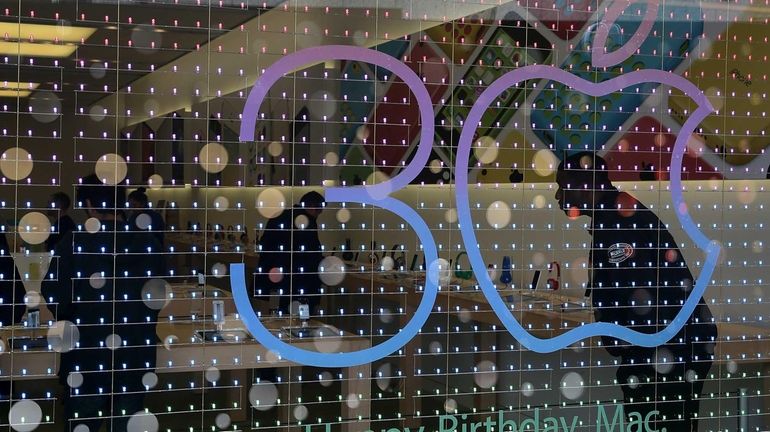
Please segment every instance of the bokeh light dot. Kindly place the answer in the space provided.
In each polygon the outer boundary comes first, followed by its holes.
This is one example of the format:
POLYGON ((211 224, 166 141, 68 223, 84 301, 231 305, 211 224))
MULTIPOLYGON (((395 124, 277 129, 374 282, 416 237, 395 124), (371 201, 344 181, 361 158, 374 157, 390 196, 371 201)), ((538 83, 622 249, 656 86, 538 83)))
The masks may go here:
POLYGON ((114 153, 108 153, 98 158, 95 165, 95 173, 102 182, 107 185, 116 185, 122 182, 126 178, 128 171, 128 166, 124 157, 114 153))
POLYGON ((0 157, 0 171, 2 175, 13 181, 18 181, 27 178, 31 173, 34 165, 30 153, 25 149, 18 147, 12 147, 4 152, 0 157))
POLYGON ((128 421, 126 428, 126 432, 157 432, 159 428, 159 423, 157 417, 152 413, 143 411, 139 411, 131 416, 128 421))
POLYGON ((20 237, 27 243, 34 245, 40 244, 46 241, 49 237, 51 233, 51 225, 50 221, 46 215, 40 212, 30 212, 25 214, 19 221, 19 225, 18 229, 20 237))
POLYGON ((318 268, 319 277, 323 283, 329 286, 335 286, 340 284, 345 279, 346 273, 345 263, 342 259, 336 256, 326 256, 321 261, 318 268))
POLYGON ((276 386, 273 382, 267 380, 263 380, 258 383, 254 384, 249 391, 249 401, 254 408, 260 411, 266 411, 271 409, 276 405, 278 398, 278 390, 276 386))
POLYGON ((84 226, 85 230, 89 233, 96 233, 100 231, 101 227, 101 221, 95 217, 91 217, 85 221, 84 226))
POLYGON ((536 174, 541 177, 546 177, 552 175, 555 171, 558 165, 558 161, 554 154, 550 150, 543 149, 536 151, 532 161, 533 168, 536 174))
POLYGON ((146 372, 142 377, 142 384, 145 388, 150 389, 155 388, 158 383, 158 375, 153 372, 146 372))
POLYGON ((347 223, 350 221, 351 217, 351 213, 349 209, 345 208, 340 208, 336 213, 336 218, 338 222, 343 223, 347 223))
POLYGON ((225 413, 218 413, 215 419, 215 424, 219 429, 223 429, 223 430, 229 427, 231 423, 231 418, 229 414, 225 413))
POLYGON ((325 154, 324 159, 326 165, 330 167, 334 167, 338 165, 339 161, 339 156, 334 152, 329 152, 325 154))
POLYGON ((12 405, 8 414, 8 420, 12 428, 18 432, 29 432, 38 428, 42 419, 42 410, 39 404, 32 400, 27 399, 16 402, 12 405))
POLYGON ((135 226, 140 230, 146 230, 150 229, 152 223, 152 219, 150 215, 146 213, 140 213, 135 219, 135 226))
POLYGON ((479 162, 483 164, 491 164, 497 159, 499 151, 495 139, 489 136, 482 136, 476 140, 473 147, 474 155, 479 162))
POLYGON ((583 378, 578 372, 567 372, 562 378, 560 384, 560 391, 564 397, 570 400, 575 400, 581 397, 585 389, 583 378))
POLYGON ((269 219, 277 216, 286 208, 286 200, 281 190, 277 188, 268 188, 259 193, 257 200, 257 209, 261 216, 269 219))
POLYGON ((512 214, 508 205, 502 201, 495 201, 487 207, 486 215, 486 219, 489 225, 496 229, 502 229, 507 227, 510 222, 512 214))
POLYGON ((218 211, 223 212, 229 208, 229 200, 227 197, 223 196, 219 196, 214 199, 213 204, 214 209, 218 211))
POLYGON ((229 155, 227 150, 221 143, 211 142, 202 147, 199 153, 199 163, 206 172, 211 173, 219 173, 225 169, 229 160, 229 155))
POLYGON ((162 188, 163 186, 164 180, 162 176, 158 174, 152 174, 148 179, 148 186, 153 190, 158 190, 162 188))
POLYGON ((268 145, 267 150, 269 155, 273 157, 277 157, 281 155, 283 152, 283 146, 280 142, 274 141, 268 145))

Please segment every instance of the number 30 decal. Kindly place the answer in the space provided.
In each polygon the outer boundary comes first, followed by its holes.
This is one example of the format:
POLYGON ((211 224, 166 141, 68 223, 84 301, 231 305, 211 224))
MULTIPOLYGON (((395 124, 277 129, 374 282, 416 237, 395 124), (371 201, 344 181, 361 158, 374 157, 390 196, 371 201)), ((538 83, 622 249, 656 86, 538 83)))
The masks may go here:
MULTIPOLYGON (((695 86, 684 78, 669 72, 647 69, 634 71, 600 83, 589 82, 553 66, 534 65, 516 69, 500 77, 481 93, 468 115, 461 133, 457 154, 455 186, 460 229, 475 276, 487 300, 508 331, 525 347, 538 352, 553 352, 590 336, 609 335, 636 345, 651 347, 661 345, 673 337, 685 324, 705 292, 716 264, 720 248, 718 243, 710 240, 698 229, 686 209, 681 186, 682 161, 687 141, 696 128, 713 110, 706 96, 695 86), (675 142, 670 173, 672 200, 682 227, 698 247, 706 253, 706 259, 694 288, 671 324, 658 333, 646 334, 614 324, 601 322, 583 325, 552 338, 542 339, 529 334, 510 312, 498 293, 487 272, 473 229, 468 192, 469 155, 475 130, 485 110, 508 88, 530 79, 545 79, 557 81, 592 96, 606 95, 627 87, 647 82, 665 84, 677 88, 694 100, 698 106, 683 126, 675 142)), ((415 231, 424 249, 428 265, 425 290, 417 310, 406 326, 386 341, 372 347, 357 351, 338 353, 323 353, 305 350, 285 343, 264 327, 252 309, 246 288, 243 264, 232 264, 231 281, 234 299, 242 320, 258 341, 284 358, 301 364, 325 367, 342 367, 373 362, 398 350, 417 334, 429 315, 438 293, 439 279, 440 270, 435 241, 425 221, 408 205, 391 197, 391 193, 407 186, 425 166, 430 154, 434 131, 433 108, 426 87, 414 72, 395 58, 377 51, 354 46, 322 46, 305 49, 283 57, 264 72, 251 91, 244 107, 240 139, 253 142, 258 111, 270 88, 284 75, 308 64, 331 59, 367 62, 387 69, 402 79, 416 97, 422 121, 420 141, 414 158, 398 175, 383 183, 367 186, 327 188, 326 195, 327 202, 348 202, 368 204, 388 210, 402 217, 415 231)))

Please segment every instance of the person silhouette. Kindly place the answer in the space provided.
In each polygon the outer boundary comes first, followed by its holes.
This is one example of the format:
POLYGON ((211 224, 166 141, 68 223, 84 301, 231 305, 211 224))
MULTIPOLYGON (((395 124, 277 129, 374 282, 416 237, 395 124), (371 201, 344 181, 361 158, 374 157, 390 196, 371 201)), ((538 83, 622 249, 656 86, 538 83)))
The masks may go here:
POLYGON ((156 362, 156 325, 159 311, 147 299, 145 291, 152 283, 164 284, 166 269, 160 244, 150 231, 126 231, 122 208, 125 202, 125 187, 102 184, 97 175, 88 175, 77 187, 77 200, 88 218, 83 231, 72 231, 57 243, 47 279, 42 283, 42 291, 51 312, 70 336, 79 334, 79 338, 61 346, 59 378, 67 390, 63 398, 68 430, 83 430, 98 431, 106 419, 107 430, 125 431, 130 416, 144 409, 143 401, 146 389, 142 382, 143 376, 154 371, 156 362))
POLYGON ((318 274, 318 266, 323 258, 318 233, 317 217, 321 214, 325 201, 320 193, 312 191, 302 195, 299 203, 267 221, 259 242, 259 267, 257 272, 256 287, 258 295, 279 295, 279 309, 285 313, 289 312, 290 302, 304 296, 308 299, 311 311, 316 309, 320 301, 320 293, 321 281, 318 274))
MULTIPOLYGON (((591 271, 586 295, 591 299, 595 321, 613 323, 647 334, 659 332, 673 321, 695 282, 677 243, 656 215, 631 195, 615 188, 610 180, 606 161, 592 152, 581 152, 567 157, 558 165, 556 180, 557 185, 556 198, 562 210, 572 219, 584 216, 591 218, 589 232, 592 238, 589 261, 591 271)), ((601 336, 601 343, 611 356, 621 357, 616 377, 623 393, 625 412, 637 411, 644 415, 656 411, 657 430, 678 431, 697 431, 698 396, 703 388, 703 380, 711 367, 717 333, 715 321, 704 300, 700 299, 694 312, 680 331, 671 340, 656 348, 634 346, 608 336, 601 336)))
POLYGON ((140 187, 128 194, 129 212, 128 224, 132 230, 150 230, 163 247, 164 243, 165 222, 160 213, 149 206, 149 200, 144 187, 140 187))
MULTIPOLYGON (((5 232, 0 231, 0 326, 9 327, 20 322, 26 309, 25 300, 26 291, 18 271, 16 268, 6 236, 5 232)), ((1 415, 7 415, 10 407, 12 392, 12 380, 4 380, 0 382, 0 418, 8 418, 1 415)), ((4 351, 11 348, 2 346, 4 351)), ((3 345, 7 341, 2 341, 3 345)))
POLYGON ((47 212, 49 217, 56 220, 51 233, 45 242, 46 250, 49 251, 53 250, 61 239, 63 238, 76 227, 75 223, 68 213, 71 205, 71 199, 65 192, 56 192, 50 197, 51 206, 47 212))

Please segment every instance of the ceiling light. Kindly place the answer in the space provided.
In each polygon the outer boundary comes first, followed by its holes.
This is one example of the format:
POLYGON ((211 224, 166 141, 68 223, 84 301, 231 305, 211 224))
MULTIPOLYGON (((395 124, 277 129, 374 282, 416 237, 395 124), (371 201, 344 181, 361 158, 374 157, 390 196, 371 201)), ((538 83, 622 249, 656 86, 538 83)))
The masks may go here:
POLYGON ((95 32, 96 28, 55 25, 33 24, 0 22, 0 36, 6 40, 14 40, 34 42, 81 43, 95 32))
POLYGON ((72 44, 65 44, 67 45, 48 43, 10 42, 0 41, 0 55, 8 55, 30 57, 44 57, 65 58, 70 56, 78 47, 78 45, 72 44))
POLYGON ((9 81, 0 81, 0 97, 18 97, 22 98, 27 97, 31 94, 32 90, 35 90, 39 85, 39 83, 25 82, 24 83, 9 81))
POLYGON ((42 57, 65 58, 70 56, 78 48, 78 44, 82 43, 95 32, 95 28, 52 25, 16 23, 0 22, 0 55, 6 55, 32 57, 42 57))

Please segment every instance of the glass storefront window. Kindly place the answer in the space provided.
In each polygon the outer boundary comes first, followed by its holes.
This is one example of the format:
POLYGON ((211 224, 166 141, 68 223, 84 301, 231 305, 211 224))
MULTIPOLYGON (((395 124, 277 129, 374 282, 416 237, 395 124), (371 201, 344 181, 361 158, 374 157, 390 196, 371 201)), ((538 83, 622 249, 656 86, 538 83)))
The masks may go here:
POLYGON ((765 213, 768 166, 766 130, 768 6, 754 1, 562 0, 436 1, 84 1, 0 2, 0 427, 16 431, 382 431, 759 431, 768 429, 768 345, 765 245, 770 239, 765 213))

